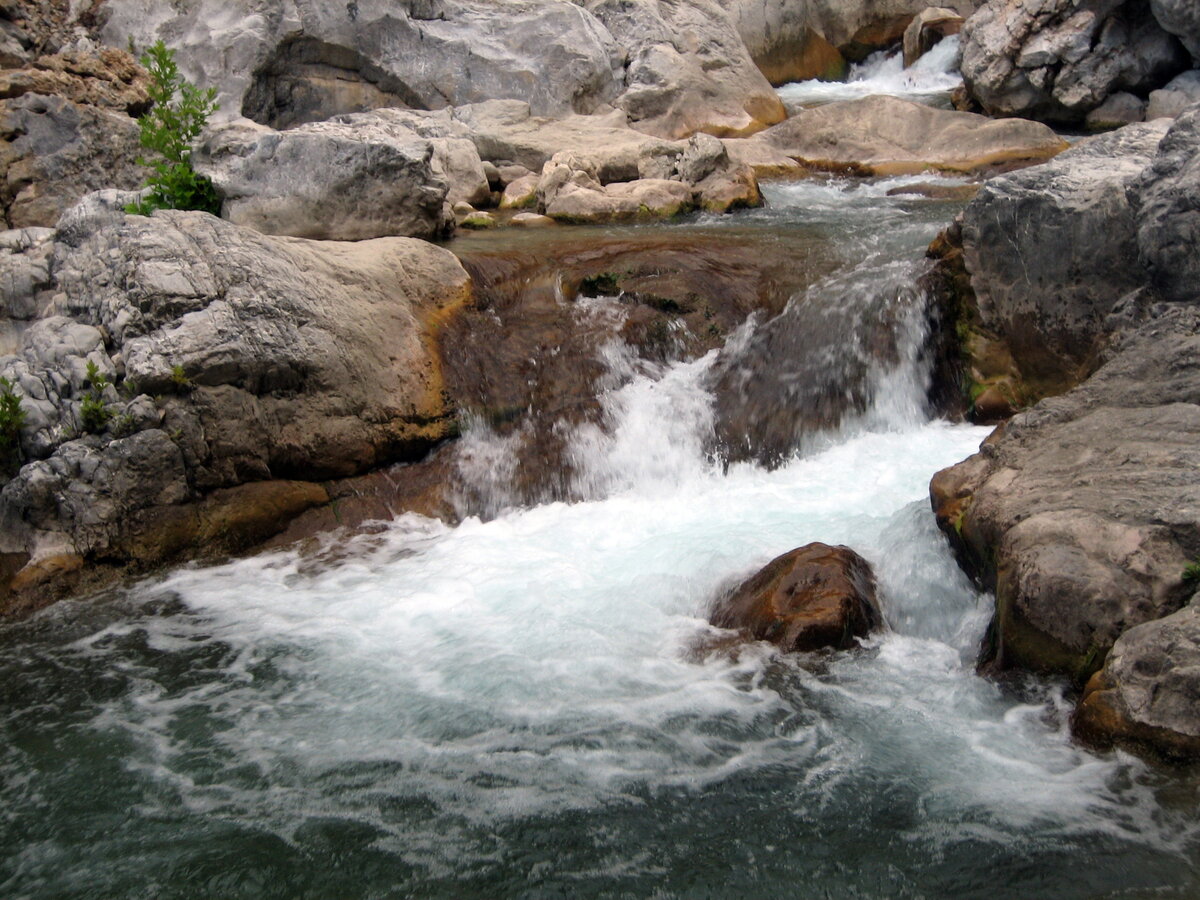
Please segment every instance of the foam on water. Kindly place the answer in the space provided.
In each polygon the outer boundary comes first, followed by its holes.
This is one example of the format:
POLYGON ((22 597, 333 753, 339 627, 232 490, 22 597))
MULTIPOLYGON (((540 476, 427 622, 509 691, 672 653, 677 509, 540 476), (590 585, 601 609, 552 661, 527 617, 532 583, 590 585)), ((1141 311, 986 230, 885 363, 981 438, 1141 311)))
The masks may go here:
POLYGON ((890 95, 936 105, 948 105, 949 94, 962 83, 958 70, 959 37, 951 36, 942 40, 907 69, 903 67, 902 55, 897 51, 877 51, 861 63, 852 65, 845 81, 833 82, 814 80, 792 83, 778 88, 778 94, 790 111, 837 101, 858 99, 870 95, 890 95))

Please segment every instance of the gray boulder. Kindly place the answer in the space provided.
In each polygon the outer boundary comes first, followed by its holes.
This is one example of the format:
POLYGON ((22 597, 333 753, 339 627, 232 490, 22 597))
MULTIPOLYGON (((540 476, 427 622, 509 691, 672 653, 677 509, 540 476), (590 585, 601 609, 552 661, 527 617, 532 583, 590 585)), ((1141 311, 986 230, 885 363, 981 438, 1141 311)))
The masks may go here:
POLYGON ((1200 8, 1191 0, 1150 0, 1150 8, 1156 20, 1168 32, 1179 37, 1194 59, 1200 64, 1200 8))
POLYGON ((1087 129, 1096 131, 1112 129, 1146 120, 1147 102, 1136 96, 1127 92, 1118 92, 1111 95, 1099 106, 1088 113, 1085 119, 1087 129))
POLYGON ((1174 118, 1180 115, 1189 107, 1200 103, 1200 70, 1190 70, 1179 75, 1161 88, 1150 93, 1146 119, 1150 120, 1162 117, 1174 118))
MULTIPOLYGON (((54 236, 49 307, 21 331, 16 354, 0 358, 0 373, 15 384, 27 415, 20 442, 26 462, 0 490, 0 551, 27 561, 13 584, 28 586, 102 559, 146 565, 212 544, 227 549, 238 541, 266 537, 300 511, 328 499, 315 481, 358 473, 388 462, 419 457, 453 431, 454 414, 445 393, 435 342, 438 327, 470 297, 470 279, 452 254, 422 241, 396 237, 349 243, 268 237, 202 213, 170 211, 147 217, 123 214, 129 193, 92 194, 62 217, 54 236), (89 362, 109 381, 103 388, 89 381, 89 362), (84 405, 99 402, 104 415, 88 417, 84 405)), ((32 255, 44 245, 44 234, 6 240, 32 255)))
POLYGON ((136 122, 125 114, 77 104, 62 98, 29 93, 0 103, 0 199, 8 227, 53 226, 62 212, 90 191, 106 188, 131 189, 141 184, 146 172, 135 163, 141 153, 136 122))
POLYGON ((1195 106, 1176 120, 1162 141, 1153 163, 1130 187, 1129 196, 1137 211, 1137 244, 1139 259, 1148 272, 1152 283, 1166 300, 1185 303, 1200 303, 1200 158, 1200 106, 1195 106))
POLYGON ((1109 361, 1081 386, 1014 417, 982 446, 980 453, 934 477, 930 490, 937 519, 968 567, 996 596, 996 615, 984 659, 997 667, 1064 673, 1082 682, 1098 669, 1123 631, 1177 611, 1192 592, 1180 576, 1200 543, 1200 405, 1200 314, 1192 308, 1155 309, 1141 328, 1123 338, 1109 361))
POLYGON ((1077 123, 1114 93, 1124 91, 1142 94, 1159 87, 1191 64, 1187 53, 1174 35, 1165 31, 1138 0, 1043 0, 1037 4, 1013 0, 988 0, 965 24, 962 34, 961 71, 971 96, 990 114, 1077 123))
POLYGON ((779 98, 754 63, 728 15, 712 0, 590 0, 586 7, 605 26, 628 55, 623 91, 614 104, 626 112, 634 128, 665 138, 683 138, 699 131, 723 137, 747 136, 784 119, 786 114, 779 98))
POLYGON ((1200 607, 1194 601, 1177 613, 1129 629, 1115 644, 1102 671, 1089 682, 1072 723, 1076 735, 1103 746, 1119 744, 1179 761, 1193 761, 1200 758, 1200 718, 1195 714, 1200 705, 1200 607))
POLYGON ((1015 369, 1018 394, 1026 401, 1060 392, 1077 383, 1094 369, 1111 328, 1108 320, 1121 299, 1145 283, 1145 274, 1138 262, 1137 213, 1126 193, 1148 167, 1166 130, 1166 122, 1134 125, 1080 142, 1048 163, 988 180, 963 213, 962 234, 964 261, 973 294, 973 309, 968 324, 973 334, 977 384, 1003 374, 1003 368, 1015 369))
POLYGON ((453 221, 446 208, 449 186, 445 171, 456 166, 451 150, 468 152, 476 167, 479 182, 487 183, 471 143, 440 139, 441 159, 433 143, 409 129, 370 112, 307 125, 280 132, 244 121, 212 131, 194 157, 196 169, 211 178, 222 200, 223 217, 263 233, 320 239, 355 240, 386 236, 438 237, 451 228, 453 221))

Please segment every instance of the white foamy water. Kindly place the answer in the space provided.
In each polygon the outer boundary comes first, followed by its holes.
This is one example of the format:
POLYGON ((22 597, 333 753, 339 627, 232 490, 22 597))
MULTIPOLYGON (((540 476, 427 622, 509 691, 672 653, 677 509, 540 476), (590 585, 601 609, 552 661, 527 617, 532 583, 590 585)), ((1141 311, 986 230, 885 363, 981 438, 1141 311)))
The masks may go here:
POLYGON ((813 80, 788 84, 778 88, 778 95, 790 111, 837 101, 858 99, 870 95, 890 95, 936 105, 949 106, 949 94, 963 83, 957 69, 960 38, 952 36, 943 39, 906 70, 903 65, 902 54, 897 51, 878 51, 862 62, 852 65, 845 81, 835 82, 813 80))

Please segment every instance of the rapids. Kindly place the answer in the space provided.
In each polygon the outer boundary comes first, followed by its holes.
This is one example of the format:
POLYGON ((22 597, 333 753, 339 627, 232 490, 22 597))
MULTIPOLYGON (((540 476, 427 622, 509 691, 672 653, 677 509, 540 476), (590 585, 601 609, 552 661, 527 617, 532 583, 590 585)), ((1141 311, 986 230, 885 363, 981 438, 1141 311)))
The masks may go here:
MULTIPOLYGON (((1195 785, 1121 754, 1095 755, 1070 742, 1062 687, 1031 680, 1000 684, 976 676, 972 665, 992 607, 961 575, 927 509, 929 476, 973 452, 988 430, 929 418, 919 316, 897 316, 896 351, 869 376, 862 413, 815 433, 772 469, 714 456, 714 370, 744 364, 763 323, 755 319, 697 360, 649 362, 615 341, 597 350, 606 374, 598 419, 573 426, 565 437, 574 502, 503 502, 454 526, 408 514, 359 536, 331 535, 321 552, 279 551, 217 566, 184 568, 106 597, 57 605, 30 621, 0 628, 1 896, 17 898, 348 898, 651 897, 1000 898, 1196 897, 1195 785), (708 603, 720 590, 780 553, 811 540, 851 544, 876 567, 888 627, 855 652, 795 659, 755 644, 735 653, 698 653, 708 603)), ((772 206, 723 223, 702 217, 678 229, 826 229, 841 261, 796 294, 786 308, 810 314, 872 290, 894 300, 897 270, 913 281, 922 249, 955 206, 887 192, 909 181, 832 181, 771 187, 772 206)), ((479 423, 463 437, 459 472, 481 493, 504 492, 509 440, 479 423)), ((597 297, 583 314, 621 314, 616 300, 597 297)))

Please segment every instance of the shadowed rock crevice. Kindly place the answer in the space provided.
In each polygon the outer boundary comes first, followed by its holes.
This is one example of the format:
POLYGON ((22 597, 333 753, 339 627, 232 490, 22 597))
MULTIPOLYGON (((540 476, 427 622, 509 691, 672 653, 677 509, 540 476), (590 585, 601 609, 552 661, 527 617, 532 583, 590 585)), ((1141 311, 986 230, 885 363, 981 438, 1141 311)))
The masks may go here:
POLYGON ((242 103, 241 114, 259 123, 278 129, 329 119, 335 115, 372 110, 383 107, 425 108, 420 99, 401 79, 385 71, 355 50, 302 35, 294 35, 282 41, 255 74, 242 103))

